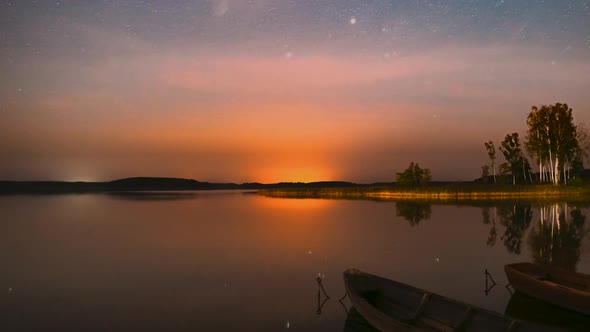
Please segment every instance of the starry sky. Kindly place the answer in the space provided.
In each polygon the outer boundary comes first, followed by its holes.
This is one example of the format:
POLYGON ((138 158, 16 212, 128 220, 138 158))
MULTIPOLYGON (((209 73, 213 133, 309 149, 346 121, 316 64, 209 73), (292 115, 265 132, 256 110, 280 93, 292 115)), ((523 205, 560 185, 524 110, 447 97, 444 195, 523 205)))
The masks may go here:
POLYGON ((576 123, 590 123, 590 0, 468 0, 439 1, 349 0, 242 0, 120 1, 100 0, 52 1, 0 0, 0 179, 31 180, 101 181, 130 176, 161 176, 184 177, 205 181, 260 182, 338 180, 361 182, 390 181, 413 160, 430 169, 435 180, 470 180, 479 176, 488 158, 482 142, 489 140, 500 141, 508 132, 526 133, 526 117, 532 105, 566 102, 573 108, 576 123))

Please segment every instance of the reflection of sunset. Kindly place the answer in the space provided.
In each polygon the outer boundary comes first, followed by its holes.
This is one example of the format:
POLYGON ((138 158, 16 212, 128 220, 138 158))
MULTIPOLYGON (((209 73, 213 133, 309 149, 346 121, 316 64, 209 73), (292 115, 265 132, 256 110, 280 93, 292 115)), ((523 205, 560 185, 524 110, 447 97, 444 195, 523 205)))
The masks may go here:
POLYGON ((265 197, 261 199, 260 204, 264 206, 264 208, 273 210, 275 209, 279 211, 284 210, 301 210, 304 216, 315 211, 324 209, 335 205, 336 201, 325 199, 292 199, 270 198, 265 197))

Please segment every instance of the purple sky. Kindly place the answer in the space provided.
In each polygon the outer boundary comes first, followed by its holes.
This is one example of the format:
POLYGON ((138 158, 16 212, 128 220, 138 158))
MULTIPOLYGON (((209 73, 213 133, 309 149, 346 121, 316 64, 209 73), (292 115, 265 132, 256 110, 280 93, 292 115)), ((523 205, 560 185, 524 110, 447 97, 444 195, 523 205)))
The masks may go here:
POLYGON ((210 181, 259 182, 337 180, 361 182, 390 181, 413 160, 431 169, 434 180, 470 180, 479 176, 488 158, 482 142, 493 139, 497 146, 505 134, 516 131, 525 136, 526 118, 531 106, 566 101, 574 110, 575 122, 590 124, 590 1, 324 1, 250 0, 166 1, 27 1, 0 1, 0 74, 0 179, 107 180, 130 176, 175 176, 210 181))

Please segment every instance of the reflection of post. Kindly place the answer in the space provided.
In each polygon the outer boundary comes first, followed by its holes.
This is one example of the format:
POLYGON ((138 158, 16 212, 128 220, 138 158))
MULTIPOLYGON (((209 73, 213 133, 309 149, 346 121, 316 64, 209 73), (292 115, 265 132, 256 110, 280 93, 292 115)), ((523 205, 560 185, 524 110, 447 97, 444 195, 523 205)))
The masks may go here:
POLYGON ((508 283, 505 287, 512 296, 514 293, 512 289, 510 288, 512 287, 510 283, 508 283))
POLYGON ((321 294, 320 290, 318 290, 317 297, 318 301, 317 302, 317 307, 318 305, 316 312, 319 316, 320 314, 321 316, 323 307, 325 304, 329 299, 327 296, 322 302, 321 299, 321 294))
POLYGON ((322 282, 322 280, 319 276, 316 280, 318 283, 319 287, 323 293, 327 298, 330 298, 326 292, 324 288, 322 282))
POLYGON ((327 294, 322 284, 322 280, 319 276, 316 280, 318 284, 317 301, 317 308, 316 313, 321 316, 322 310, 322 309, 325 304, 330 298, 327 294), (325 300, 321 301, 321 295, 322 291, 325 296, 325 300))
POLYGON ((339 301, 347 314, 349 313, 349 309, 348 309, 343 301, 348 295, 348 294, 349 293, 345 292, 344 296, 342 296, 339 300, 339 301))
POLYGON ((484 273, 485 277, 485 288, 484 292, 486 296, 487 296, 492 289, 493 289, 496 284, 495 280, 493 279, 491 275, 486 268, 484 273), (492 283, 490 286, 488 281, 491 281, 492 283))

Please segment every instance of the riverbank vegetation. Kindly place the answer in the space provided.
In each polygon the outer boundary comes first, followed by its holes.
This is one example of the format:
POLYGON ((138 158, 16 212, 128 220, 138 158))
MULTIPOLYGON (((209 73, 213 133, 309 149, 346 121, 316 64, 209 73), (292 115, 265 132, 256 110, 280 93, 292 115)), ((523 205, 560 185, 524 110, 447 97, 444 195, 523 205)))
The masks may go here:
MULTIPOLYGON (((567 104, 557 103, 553 105, 532 106, 531 111, 527 117, 527 131, 524 143, 525 150, 538 167, 537 172, 533 172, 532 166, 522 148, 519 134, 516 132, 507 134, 499 147, 506 161, 499 166, 501 174, 510 174, 513 186, 518 183, 523 184, 548 183, 556 185, 566 185, 573 181, 575 185, 580 183, 581 174, 584 169, 584 163, 590 162, 590 139, 584 125, 574 123, 573 110, 567 104)), ((495 151, 493 140, 484 143, 490 162, 482 167, 482 179, 489 183, 489 170, 496 174, 495 151)), ((494 176, 494 184, 497 182, 494 176)))
POLYGON ((405 187, 394 184, 387 186, 363 186, 340 188, 297 188, 260 190, 258 193, 264 196, 286 198, 318 198, 341 199, 362 199, 385 200, 413 199, 436 200, 486 200, 531 198, 542 199, 569 198, 576 197, 590 200, 590 186, 586 185, 578 186, 556 186, 548 184, 532 185, 511 185, 501 184, 493 186, 480 183, 459 182, 461 183, 436 183, 421 187, 405 187))
POLYGON ((569 198, 576 197, 583 200, 590 200, 590 173, 584 169, 584 163, 590 163, 590 136, 582 125, 574 125, 573 110, 566 104, 557 103, 552 105, 533 106, 526 120, 528 128, 522 149, 520 135, 516 132, 507 134, 497 149, 495 143, 491 139, 484 144, 490 163, 482 166, 482 176, 471 182, 444 182, 430 183, 431 177, 430 169, 420 167, 417 163, 411 162, 408 168, 402 172, 396 173, 396 182, 391 184, 367 186, 297 188, 261 190, 260 194, 265 196, 289 198, 322 198, 391 200, 408 199, 444 200, 486 200, 532 198, 536 199, 569 198), (497 166, 497 151, 501 152, 506 161, 497 166), (538 168, 535 173, 526 155, 534 159, 538 168))

